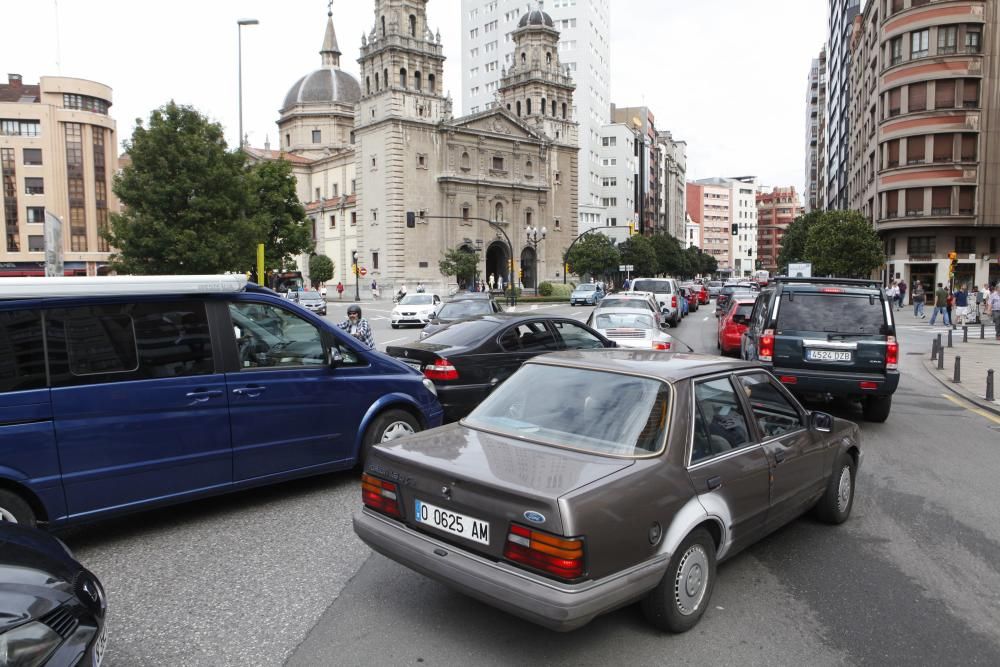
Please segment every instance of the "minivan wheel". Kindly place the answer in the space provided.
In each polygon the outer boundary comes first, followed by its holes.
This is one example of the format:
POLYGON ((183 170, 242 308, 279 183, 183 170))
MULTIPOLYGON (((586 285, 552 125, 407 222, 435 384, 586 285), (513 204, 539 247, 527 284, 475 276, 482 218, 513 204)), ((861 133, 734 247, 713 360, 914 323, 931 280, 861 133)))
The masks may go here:
POLYGON ((856 467, 853 458, 845 453, 842 453, 832 474, 828 481, 826 490, 815 507, 815 514, 821 521, 831 524, 842 524, 849 516, 853 506, 855 483, 856 467))
POLYGON ((0 489, 0 522, 4 522, 15 523, 34 527, 36 520, 34 513, 29 505, 18 495, 12 492, 6 490, 0 489))
POLYGON ((892 396, 886 395, 884 396, 869 396, 864 398, 863 405, 863 416, 866 421, 881 423, 886 421, 890 413, 892 396))
POLYGON ((420 430, 420 425, 416 418, 409 412, 397 409, 390 409, 377 416, 366 430, 358 462, 363 466, 372 447, 377 444, 390 441, 404 436, 413 434, 420 430))
POLYGON ((715 544, 710 534, 703 528, 698 528, 688 535, 674 553, 663 579, 640 603, 646 620, 659 630, 676 633, 686 632, 698 623, 708 606, 714 586, 716 567, 716 555, 715 544))

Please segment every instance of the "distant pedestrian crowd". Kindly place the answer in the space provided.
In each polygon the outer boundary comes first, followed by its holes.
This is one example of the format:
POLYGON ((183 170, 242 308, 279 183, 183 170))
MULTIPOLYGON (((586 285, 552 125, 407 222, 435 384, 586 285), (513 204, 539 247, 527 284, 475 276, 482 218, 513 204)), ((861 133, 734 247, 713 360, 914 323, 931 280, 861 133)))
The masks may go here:
MULTIPOLYGON (((1000 341, 1000 282, 992 286, 984 284, 981 291, 977 285, 972 285, 971 289, 964 283, 954 288, 947 288, 944 283, 939 282, 933 291, 934 307, 929 324, 933 326, 940 315, 945 326, 963 326, 970 323, 992 320, 995 330, 996 339, 1000 341)), ((910 293, 913 305, 913 316, 920 319, 926 319, 925 308, 928 293, 921 281, 916 280, 910 293)), ((906 305, 907 287, 905 281, 894 281, 886 289, 886 294, 898 311, 906 305)))

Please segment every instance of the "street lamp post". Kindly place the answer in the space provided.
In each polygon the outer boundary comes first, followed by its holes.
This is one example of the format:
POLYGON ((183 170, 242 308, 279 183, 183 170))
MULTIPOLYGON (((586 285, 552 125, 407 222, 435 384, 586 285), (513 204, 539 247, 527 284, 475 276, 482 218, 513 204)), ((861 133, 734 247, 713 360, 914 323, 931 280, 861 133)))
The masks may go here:
POLYGON ((358 254, 358 250, 352 251, 352 256, 353 268, 355 276, 355 283, 356 291, 354 301, 359 302, 360 301, 359 284, 359 277, 358 254))
POLYGON ((527 243, 533 248, 533 286, 536 297, 538 294, 538 286, 537 263, 538 265, 537 250, 538 246, 545 238, 547 234, 547 230, 544 226, 540 229, 530 226, 527 228, 527 243))
POLYGON ((237 21, 238 29, 238 98, 239 116, 239 134, 238 141, 241 151, 244 147, 243 120, 242 74, 242 27, 248 25, 259 25, 258 19, 240 19, 237 21))

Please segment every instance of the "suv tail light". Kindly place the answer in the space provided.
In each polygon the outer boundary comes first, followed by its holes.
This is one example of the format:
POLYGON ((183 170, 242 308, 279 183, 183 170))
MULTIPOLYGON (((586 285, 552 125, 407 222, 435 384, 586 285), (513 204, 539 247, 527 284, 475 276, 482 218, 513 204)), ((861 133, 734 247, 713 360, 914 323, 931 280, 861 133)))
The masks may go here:
POLYGON ((426 366, 423 372, 425 377, 431 380, 455 380, 459 378, 458 370, 446 359, 438 358, 433 363, 426 366))
POLYGON ((890 336, 887 338, 886 359, 886 369, 898 369, 899 344, 894 336, 890 336))
POLYGON ((758 350, 758 356, 761 361, 766 361, 770 362, 773 360, 774 348, 774 331, 771 329, 763 331, 760 340, 758 350))
POLYGON ((399 504, 398 491, 396 484, 379 479, 365 473, 362 477, 362 498, 364 506, 396 518, 402 518, 402 512, 399 504))
POLYGON ((676 295, 673 295, 671 299, 671 307, 673 308, 677 308, 678 306, 678 300, 676 295))
POLYGON ((509 560, 544 572, 565 580, 576 580, 584 574, 584 552, 582 539, 578 538, 568 539, 530 529, 515 523, 511 523, 504 550, 504 557, 509 560))
POLYGON ((652 344, 652 348, 656 350, 671 350, 671 343, 667 342, 660 342, 654 341, 652 344))

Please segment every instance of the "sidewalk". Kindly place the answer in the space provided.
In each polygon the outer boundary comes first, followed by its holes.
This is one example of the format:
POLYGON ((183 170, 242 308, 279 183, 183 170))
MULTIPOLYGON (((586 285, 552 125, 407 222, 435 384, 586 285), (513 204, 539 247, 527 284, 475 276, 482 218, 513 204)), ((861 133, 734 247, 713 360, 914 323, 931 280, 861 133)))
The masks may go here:
POLYGON ((1000 340, 996 339, 993 323, 983 318, 984 328, 977 324, 968 324, 968 341, 963 343, 963 331, 960 327, 953 329, 942 325, 940 316, 933 328, 929 325, 932 309, 925 309, 926 319, 914 318, 912 306, 895 313, 897 325, 910 330, 923 327, 931 334, 926 341, 921 341, 921 360, 925 369, 944 386, 960 397, 996 414, 1000 414, 1000 400, 986 401, 987 370, 994 369, 994 389, 995 399, 1000 399, 1000 340), (944 369, 939 371, 937 360, 931 361, 932 340, 936 338, 935 334, 940 334, 944 353, 944 369), (961 357, 961 383, 953 382, 956 357, 961 357), (952 333, 952 348, 948 347, 948 330, 952 333), (980 338, 982 332, 985 338, 980 338))

